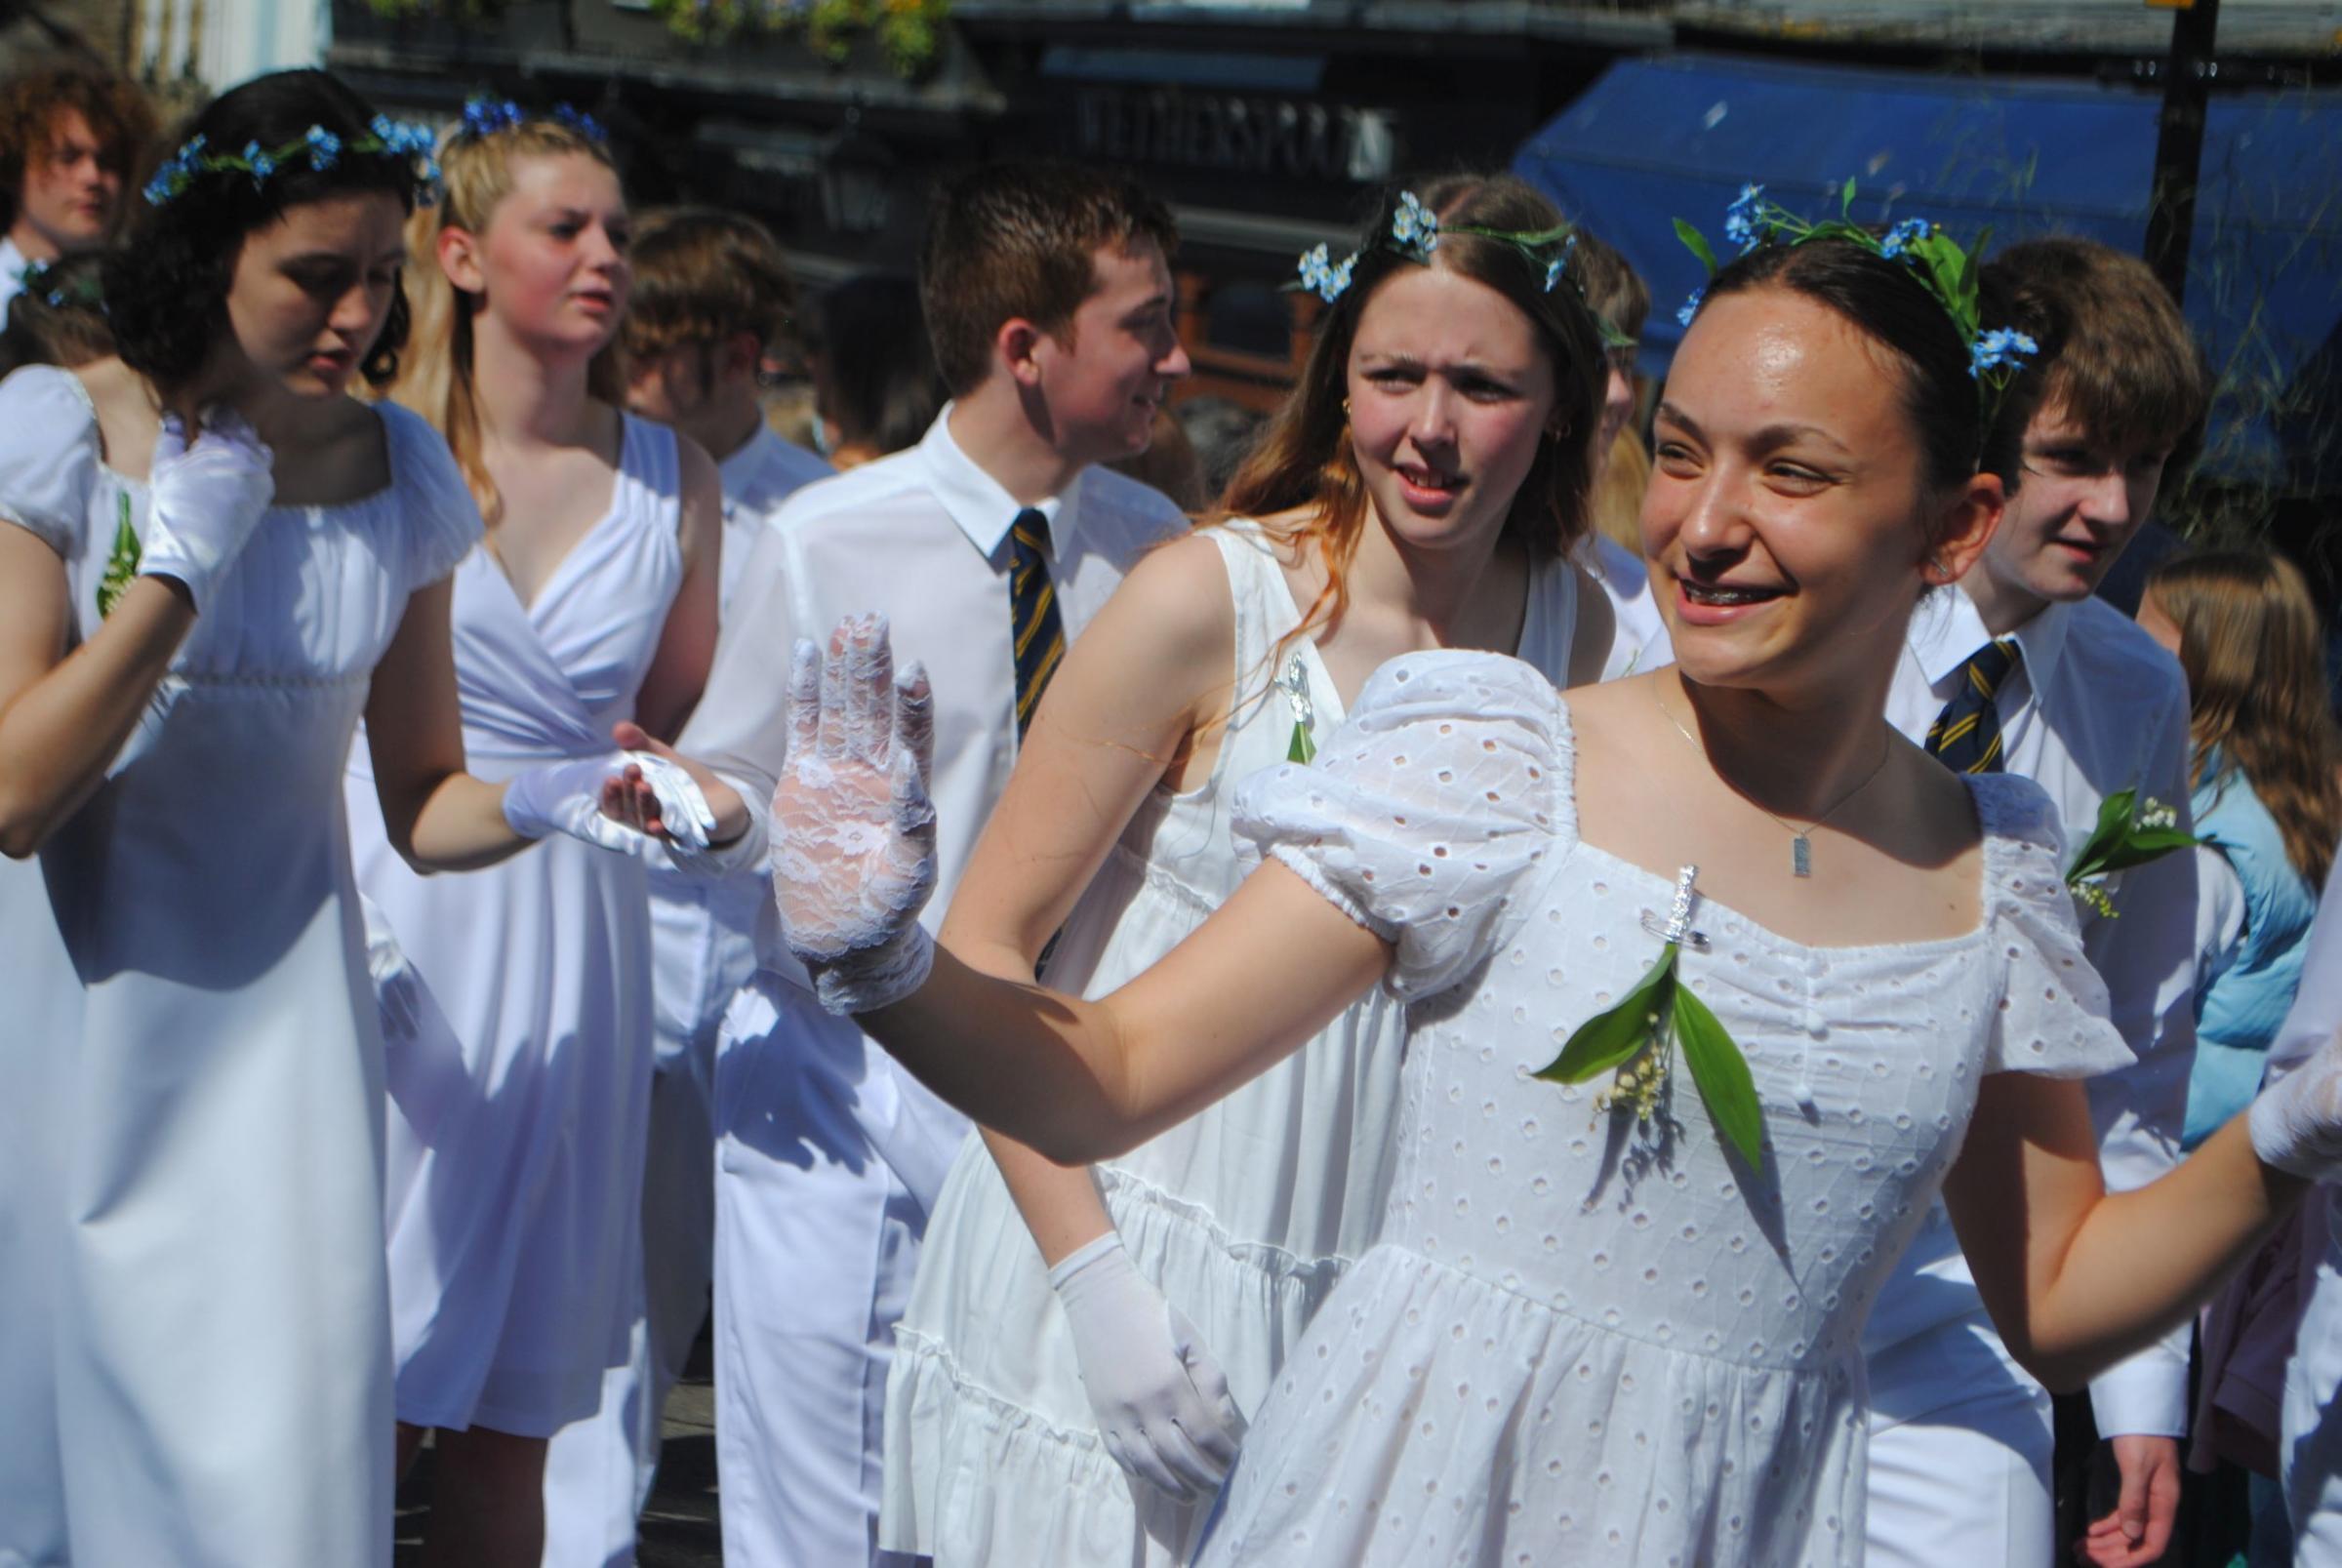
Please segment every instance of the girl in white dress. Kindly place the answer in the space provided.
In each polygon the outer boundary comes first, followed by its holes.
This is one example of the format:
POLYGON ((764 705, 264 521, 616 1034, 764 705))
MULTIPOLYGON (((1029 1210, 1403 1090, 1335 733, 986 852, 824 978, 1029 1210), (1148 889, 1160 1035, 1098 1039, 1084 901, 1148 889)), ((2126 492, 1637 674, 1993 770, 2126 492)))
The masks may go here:
MULTIPOLYGON (((647 891, 641 862, 563 846, 461 882, 419 877, 357 808, 372 791, 362 763, 350 775, 357 877, 407 965, 384 998, 390 1049, 388 1247, 402 1466, 427 1427, 440 1431, 429 1548, 450 1561, 536 1562, 542 1550, 545 1441, 596 1408, 604 1369, 626 1362, 652 1054, 647 891)), ((486 540, 456 568, 452 626, 466 754, 488 776, 573 757, 671 736, 696 701, 713 651, 722 503, 714 465, 693 442, 619 410, 612 342, 626 301, 628 221, 617 176, 590 121, 524 118, 512 105, 475 101, 443 153, 446 198, 410 226, 414 266, 426 277, 417 341, 396 394, 443 428, 488 521, 486 540)))
POLYGON ((794 945, 831 994, 951 1101, 1061 1159, 1107 1155, 1180 1120, 1275 1062, 1379 979, 1409 1010, 1392 1197, 1376 1241, 1312 1322, 1254 1423, 1196 1560, 1204 1564, 1853 1564, 1861 1558, 1864 1422, 1859 1329, 1873 1295, 1940 1186, 2009 1347, 2051 1386, 2070 1387, 2185 1314, 2300 1193, 2294 1177, 2342 1157, 2342 1049, 2264 1098, 2160 1184, 2106 1196, 2080 1077, 2123 1060, 2080 945, 2045 800, 2023 780, 1951 775, 1882 722, 1886 685, 1916 598, 1973 563, 2002 510, 1965 335, 1903 263, 1842 237, 1753 252, 1716 277, 1671 371, 1643 524, 1679 666, 1560 697, 1517 662, 1457 651, 1410 655, 1378 671, 1314 767, 1280 766, 1238 791, 1238 831, 1272 859, 1165 961, 1093 1003, 996 979, 945 952, 876 911, 917 884, 930 824, 920 784, 925 678, 893 695, 875 627, 843 628, 829 687, 809 648, 793 672, 801 745, 775 800, 776 885, 794 945), (1605 1084, 1554 1081, 1564 1053, 1605 1084))
MULTIPOLYGON (((1372 668, 1412 649, 1456 644, 1509 649, 1558 684, 1589 678, 1609 653, 1606 603, 1566 557, 1582 533, 1590 440, 1600 416, 1602 339, 1572 280, 1548 290, 1547 259, 1465 228, 1538 234, 1559 222, 1551 206, 1516 180, 1456 177, 1427 188, 1422 200, 1448 231, 1424 266, 1382 254, 1327 312, 1301 388, 1231 490, 1221 518, 1142 563, 1066 657, 973 861, 945 939, 991 973, 1029 977, 1055 930, 1051 985, 1103 995, 1162 957, 1230 896, 1242 876, 1228 830, 1233 783, 1329 735, 1372 668)), ((1069 1171, 1001 1137, 966 1143, 938 1202, 890 1378, 883 1546, 953 1564, 1182 1563, 1242 1429, 1307 1320, 1371 1236, 1386 1200, 1402 1020, 1397 1007, 1369 995, 1277 1067, 1204 1113, 1092 1172, 1069 1171)))
POLYGON ((478 536, 479 518, 442 441, 414 415, 352 400, 355 382, 387 380, 405 336, 400 228, 427 163, 428 134, 384 122, 334 78, 312 71, 264 76, 216 101, 158 177, 104 282, 120 355, 72 371, 29 369, 0 386, 0 850, 40 861, 1 881, 0 1032, 1 1363, 10 1396, 0 1433, 0 1560, 286 1568, 388 1562, 391 1528, 390 1358, 382 1241, 382 1055, 350 874, 341 781, 354 727, 366 715, 380 817, 403 856, 445 870, 488 864, 593 812, 605 763, 534 770, 494 785, 467 777, 447 651, 448 572, 478 536))

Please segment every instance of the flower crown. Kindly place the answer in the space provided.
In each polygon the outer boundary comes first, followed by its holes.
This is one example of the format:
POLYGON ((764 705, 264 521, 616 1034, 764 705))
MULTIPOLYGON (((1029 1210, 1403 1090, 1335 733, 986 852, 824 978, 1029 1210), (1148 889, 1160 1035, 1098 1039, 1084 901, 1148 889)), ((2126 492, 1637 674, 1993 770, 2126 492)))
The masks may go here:
MULTIPOLYGON (((1617 329, 1586 300, 1582 280, 1569 267, 1579 243, 1575 226, 1565 222, 1540 231, 1504 231, 1476 226, 1460 226, 1443 230, 1436 214, 1425 206, 1413 192, 1401 190, 1387 234, 1371 241, 1365 250, 1387 250, 1418 264, 1427 265, 1443 233, 1474 235, 1511 245, 1543 271, 1543 287, 1549 294, 1565 279, 1595 321, 1605 348, 1633 348, 1635 341, 1617 329)), ((1325 303, 1332 304, 1349 289, 1360 252, 1354 252, 1338 263, 1331 262, 1327 245, 1321 243, 1300 256, 1298 288, 1316 294, 1325 303)))
POLYGON ((427 127, 375 116, 366 135, 347 141, 315 124, 301 138, 270 150, 251 141, 239 154, 211 151, 203 135, 194 136, 161 166, 143 189, 144 200, 158 208, 182 194, 202 175, 232 172, 248 175, 256 189, 264 187, 268 179, 287 164, 303 159, 316 172, 329 171, 344 154, 420 161, 418 199, 427 203, 435 198, 439 172, 433 155, 434 137, 427 127))
POLYGON ((512 101, 473 97, 465 101, 461 128, 456 134, 459 139, 483 139, 521 125, 532 119, 548 118, 596 143, 607 142, 606 129, 590 115, 565 102, 556 104, 546 115, 533 115, 512 101))
MULTIPOLYGON (((1945 310, 1970 351, 1969 374, 1978 382, 1989 409, 2039 347, 2032 337, 2011 328, 1983 329, 1980 317, 1978 261, 1991 231, 1981 234, 1973 250, 1964 249, 1938 225, 1922 218, 1905 219, 1878 235, 1849 219, 1856 186, 1850 178, 1841 187, 1839 216, 1813 222, 1765 199, 1762 184, 1747 183, 1727 210, 1724 231, 1744 255, 1771 242, 1794 247, 1819 239, 1839 238, 1905 266, 1945 310)), ((1697 226, 1678 218, 1674 222, 1677 237, 1706 266, 1712 279, 1718 269, 1716 254, 1697 226)), ((1676 314, 1679 322, 1688 327, 1705 295, 1705 286, 1696 289, 1676 314)))
POLYGON ((203 135, 192 138, 159 168, 143 190, 144 200, 158 207, 181 195, 202 175, 229 172, 246 174, 258 190, 284 165, 303 159, 318 173, 331 169, 343 155, 384 157, 407 161, 420 159, 419 200, 434 200, 439 172, 433 155, 434 138, 428 127, 374 116, 368 134, 347 141, 315 124, 302 138, 270 150, 250 141, 240 154, 211 151, 203 135))

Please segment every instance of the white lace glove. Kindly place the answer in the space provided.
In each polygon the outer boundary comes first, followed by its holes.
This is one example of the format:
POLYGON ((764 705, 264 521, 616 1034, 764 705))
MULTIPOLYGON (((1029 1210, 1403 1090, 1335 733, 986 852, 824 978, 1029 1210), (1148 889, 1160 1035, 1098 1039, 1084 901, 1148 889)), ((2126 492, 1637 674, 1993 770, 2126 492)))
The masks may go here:
POLYGON ((646 751, 614 751, 602 755, 529 769, 509 780, 503 801, 505 819, 517 834, 535 840, 556 830, 602 848, 636 854, 653 841, 647 834, 603 815, 601 805, 603 784, 631 765, 638 768, 659 801, 661 824, 673 848, 686 855, 706 850, 715 826, 715 816, 696 784, 682 768, 646 751))
POLYGON ((933 704, 925 674, 915 663, 897 681, 884 617, 862 617, 839 623, 825 658, 806 640, 796 643, 789 675, 789 746, 771 808, 773 883, 784 932, 793 953, 809 968, 821 1003, 833 1014, 870 1011, 899 1000, 922 985, 933 963, 933 941, 916 921, 937 880, 935 815, 925 785, 933 748, 933 704))
POLYGON ((1224 1375, 1191 1323, 1131 1264, 1119 1234, 1110 1230, 1058 1262, 1049 1275, 1072 1333, 1080 1375, 1108 1452, 1125 1470, 1184 1502, 1216 1491, 1232 1467, 1246 1427, 1224 1375))
POLYGON ((272 453, 241 416, 225 408, 212 411, 191 446, 177 416, 164 415, 148 471, 149 510, 139 565, 139 574, 171 577, 185 585, 199 614, 208 607, 221 579, 262 517, 273 495, 272 453))
POLYGON ((2317 1182, 2342 1175, 2342 1034, 2338 1034, 2278 1080, 2265 1087, 2250 1105, 2247 1123, 2257 1157, 2269 1165, 2317 1182))

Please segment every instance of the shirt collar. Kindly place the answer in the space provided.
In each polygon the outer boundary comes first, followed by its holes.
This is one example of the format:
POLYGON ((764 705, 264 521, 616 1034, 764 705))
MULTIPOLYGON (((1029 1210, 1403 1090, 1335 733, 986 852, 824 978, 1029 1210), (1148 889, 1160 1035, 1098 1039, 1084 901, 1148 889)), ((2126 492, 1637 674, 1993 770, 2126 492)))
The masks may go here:
POLYGON ((718 462, 719 480, 723 494, 728 498, 743 492, 760 472, 773 447, 781 443, 781 438, 760 422, 750 437, 718 462))
MULTIPOLYGON (((974 547, 989 559, 999 548, 1019 513, 1027 509, 959 447, 948 428, 953 405, 947 403, 922 440, 919 449, 930 472, 934 494, 974 547)), ((1048 520, 1053 555, 1062 560, 1073 531, 1076 509, 1071 502, 1081 486, 1078 477, 1066 495, 1050 498, 1033 504, 1048 520)))
MULTIPOLYGON (((1910 635, 1912 650, 1929 685, 1938 685, 1958 670, 1986 642, 1993 640, 1972 601, 1964 591, 1955 588, 1941 595, 1941 606, 1923 605, 1915 617, 1910 635)), ((2029 687, 2039 692, 2048 680, 2064 651, 2076 604, 2051 603, 2006 635, 2016 642, 2029 687)))

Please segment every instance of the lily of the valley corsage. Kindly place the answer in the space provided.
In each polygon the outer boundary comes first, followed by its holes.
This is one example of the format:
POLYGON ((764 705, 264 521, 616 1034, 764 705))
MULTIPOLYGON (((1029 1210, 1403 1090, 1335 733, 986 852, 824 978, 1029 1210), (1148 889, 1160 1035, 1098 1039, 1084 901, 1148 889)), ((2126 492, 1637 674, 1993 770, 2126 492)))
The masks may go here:
POLYGON ((2135 789, 2123 789, 2103 800, 2096 825, 2066 870, 2066 882, 2077 900, 2109 919, 2119 916, 2104 886, 2104 879, 2115 872, 2155 861, 2172 852, 2206 842, 2178 828, 2176 809, 2148 796, 2142 801, 2135 789))
POLYGON ((1689 925, 1698 867, 1681 868, 1668 921, 1659 934, 1665 943, 1658 959, 1621 1002, 1588 1021, 1572 1033, 1557 1058, 1534 1076, 1559 1084, 1580 1084, 1607 1071, 1613 1074, 1612 1086, 1596 1099, 1596 1111, 1633 1117, 1639 1135, 1659 1144, 1668 1136, 1664 1107, 1677 1046, 1713 1122, 1750 1166, 1762 1169, 1762 1113, 1747 1060, 1717 1018, 1679 979, 1676 967, 1682 946, 1705 947, 1706 940, 1689 925))
POLYGON ((96 592, 96 604, 101 620, 106 617, 137 576, 142 554, 141 543, 133 525, 129 495, 125 493, 120 496, 116 533, 110 548, 107 564, 96 592))
POLYGON ((1295 720, 1288 750, 1288 761, 1306 766, 1313 759, 1316 750, 1312 738, 1314 715, 1306 670, 1301 655, 1297 652, 1290 656, 1286 669, 1273 682, 1284 695, 1295 720))

